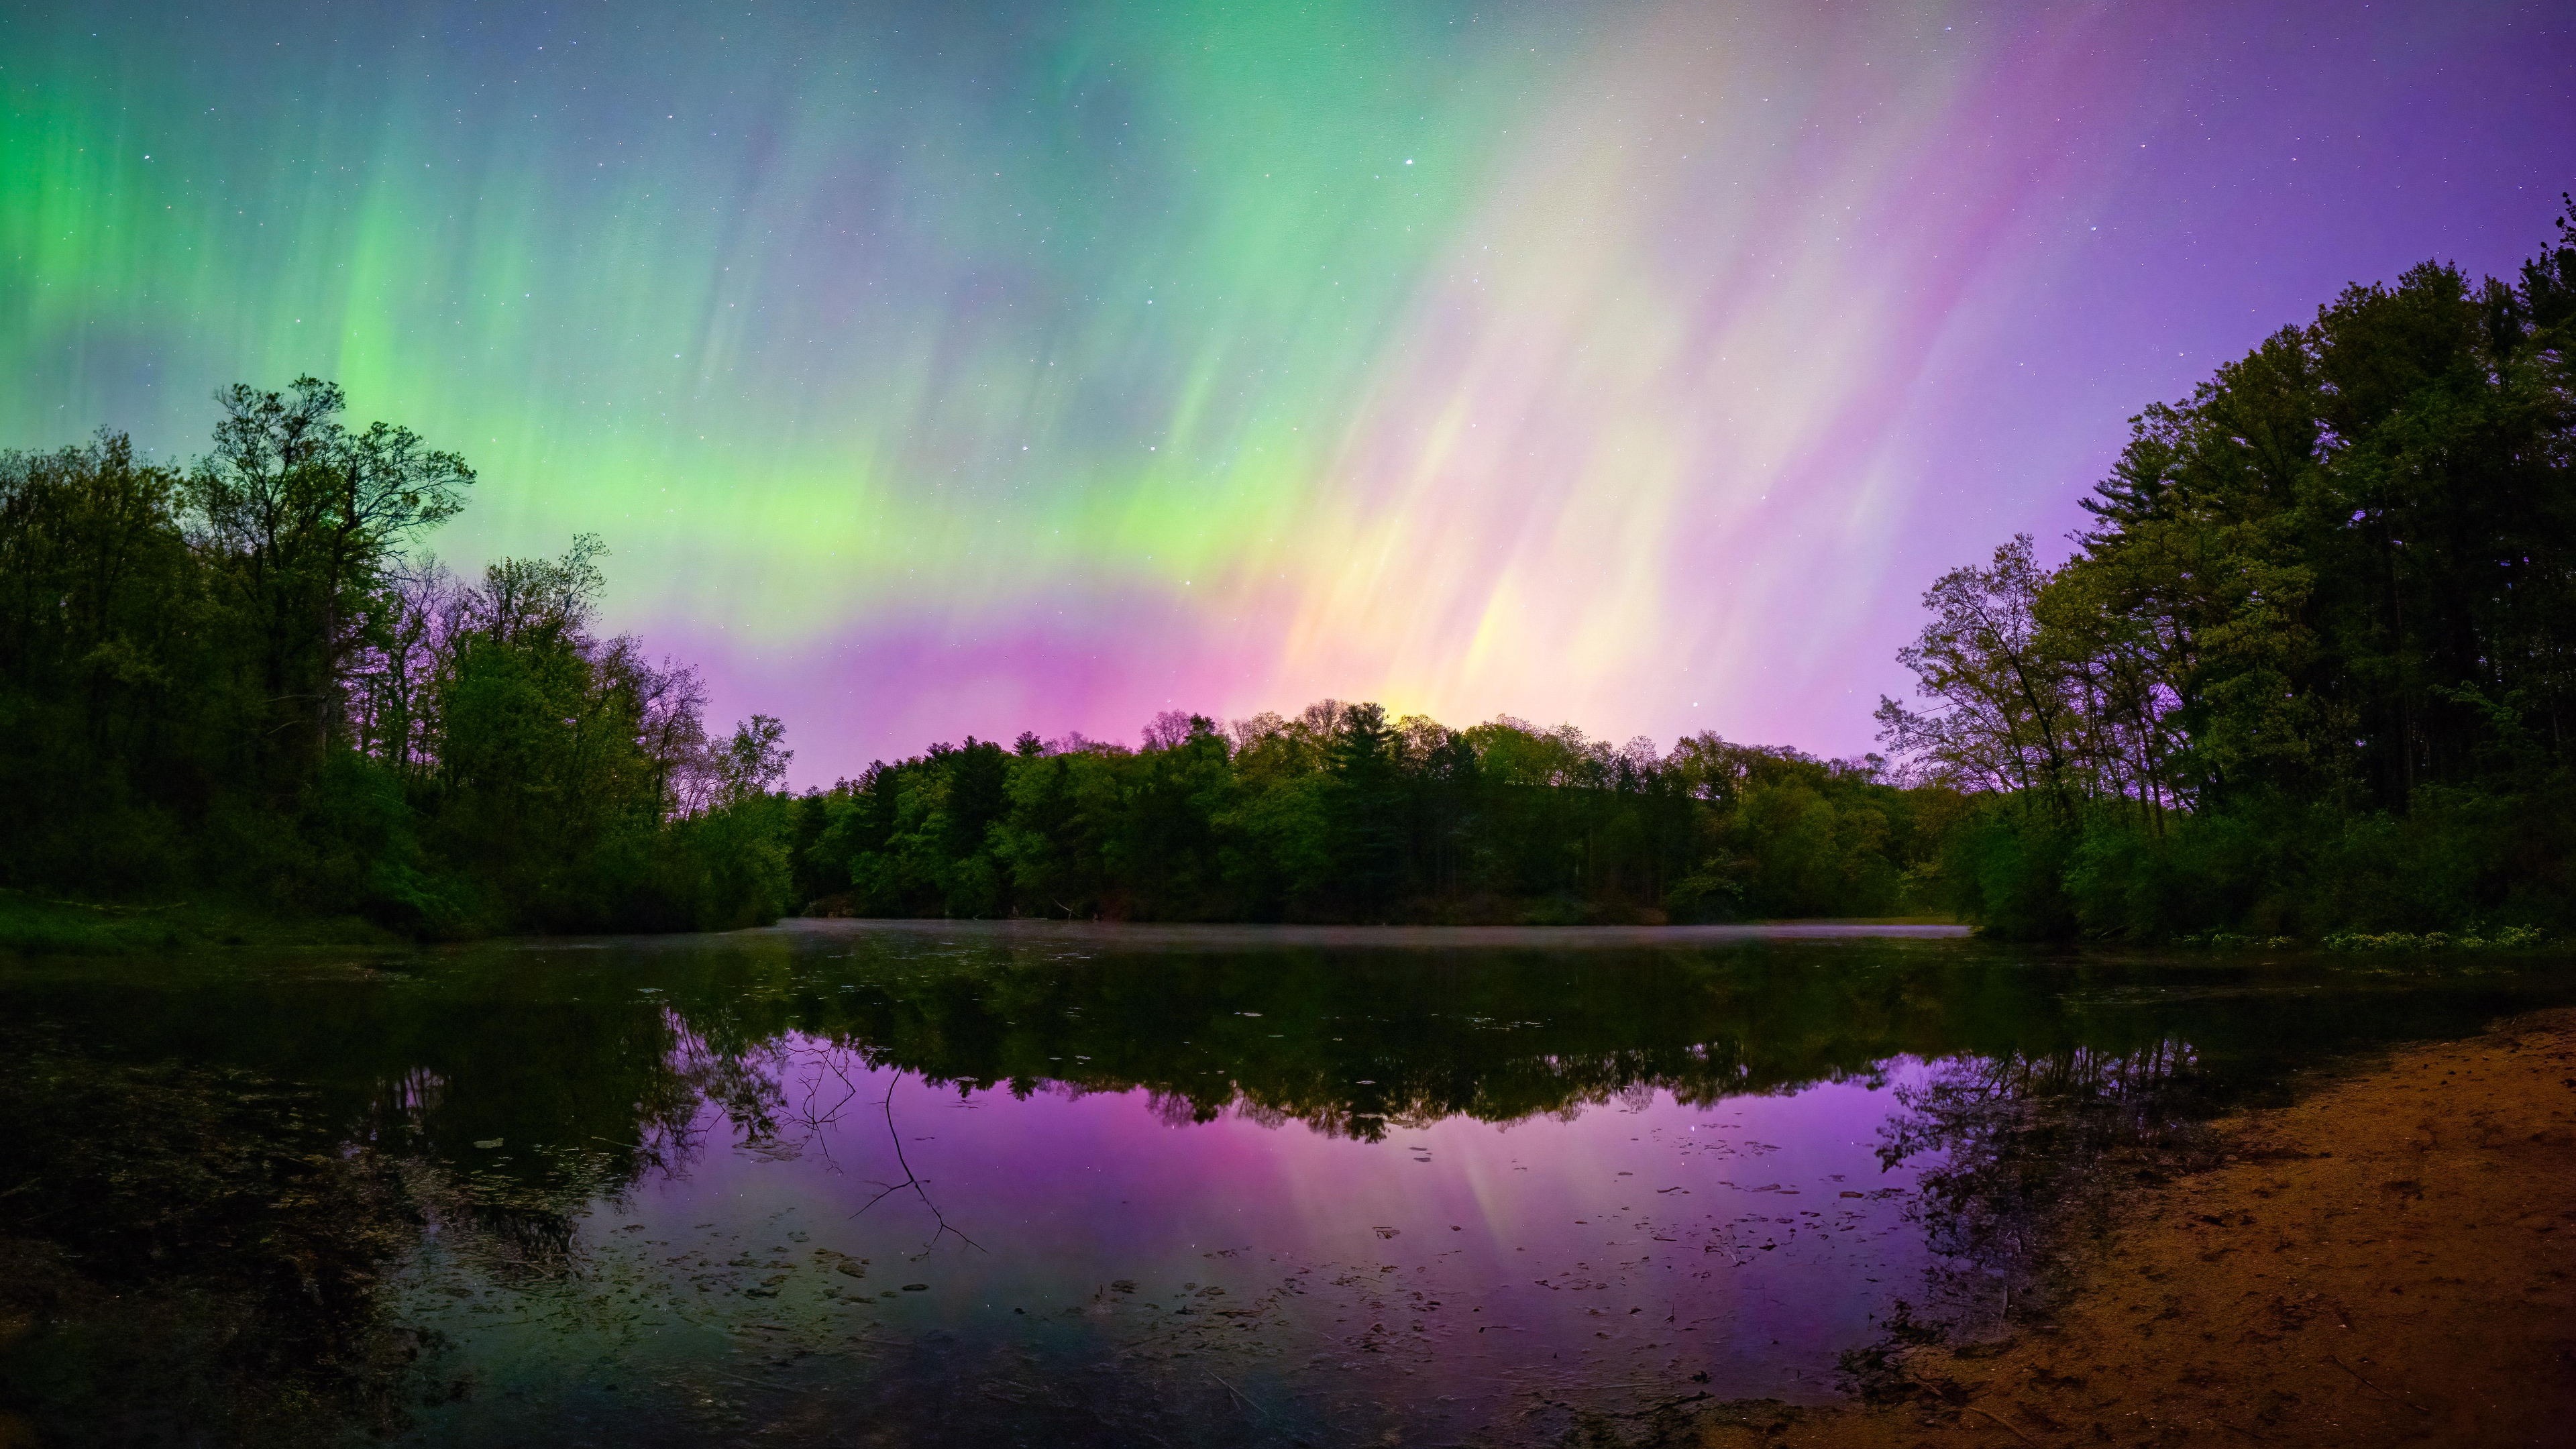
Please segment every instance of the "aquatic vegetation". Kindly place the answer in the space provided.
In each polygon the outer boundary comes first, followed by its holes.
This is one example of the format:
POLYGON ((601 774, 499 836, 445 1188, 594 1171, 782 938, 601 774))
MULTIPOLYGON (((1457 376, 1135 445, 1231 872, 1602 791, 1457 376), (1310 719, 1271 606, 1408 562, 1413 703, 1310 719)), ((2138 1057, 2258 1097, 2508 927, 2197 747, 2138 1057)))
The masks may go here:
POLYGON ((2413 933, 2395 932, 2373 934, 2351 931, 2334 933, 2320 943, 2326 950, 2341 952, 2446 952, 2524 951, 2542 948, 2550 942, 2550 933, 2529 926, 2505 926, 2481 932, 2471 931, 2456 935, 2440 932, 2413 933))
POLYGON ((353 1141, 321 1095, 242 1069, 171 1061, 132 1063, 103 1059, 50 1033, 21 1026, 0 1036, 0 1131, 11 1141, 12 1182, 0 1206, 0 1405, 30 1414, 43 1443, 194 1442, 297 1445, 337 1443, 351 1425, 384 1429, 400 1420, 400 1388, 425 1339, 382 1316, 381 1275, 416 1240, 417 1216, 391 1161, 353 1141))

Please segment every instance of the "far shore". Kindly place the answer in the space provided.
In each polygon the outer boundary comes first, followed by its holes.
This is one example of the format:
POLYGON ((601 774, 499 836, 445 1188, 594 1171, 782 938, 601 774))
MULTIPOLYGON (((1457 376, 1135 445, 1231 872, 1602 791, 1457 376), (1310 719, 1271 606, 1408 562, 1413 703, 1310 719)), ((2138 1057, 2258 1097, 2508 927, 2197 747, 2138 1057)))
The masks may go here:
POLYGON ((1094 941, 1124 949, 1174 947, 1217 949, 1259 945, 1340 947, 1415 946, 1556 948, 1639 945, 1666 946, 1769 939, 1866 938, 1956 938, 1971 935, 1972 927, 1952 921, 1921 918, 1806 920, 1694 925, 1400 925, 1114 922, 1053 920, 1028 917, 1002 919, 797 917, 779 921, 778 929, 923 934, 978 934, 1094 941))
MULTIPOLYGON (((1038 918, 875 918, 795 916, 760 930, 999 934, 1012 937, 1089 940, 1126 949, 1227 948, 1259 945, 1337 947, 1405 946, 1569 948, 1711 944, 1746 940, 1851 937, 1963 937, 1972 928, 1941 917, 1802 919, 1702 925, 1622 924, 1408 925, 1125 922, 1038 918)), ((220 899, 82 901, 22 890, 0 890, 0 956, 177 955, 239 950, 399 950, 432 945, 354 916, 296 916, 220 899)), ((467 940, 533 946, 595 937, 511 934, 467 940)))

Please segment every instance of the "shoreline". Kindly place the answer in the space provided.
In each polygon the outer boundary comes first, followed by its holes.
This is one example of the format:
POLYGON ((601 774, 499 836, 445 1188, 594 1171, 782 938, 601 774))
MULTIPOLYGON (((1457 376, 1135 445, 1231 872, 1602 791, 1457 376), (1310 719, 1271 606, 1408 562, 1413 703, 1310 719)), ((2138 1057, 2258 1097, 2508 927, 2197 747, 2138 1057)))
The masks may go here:
POLYGON ((2294 1105, 2250 1112, 2212 1124, 2229 1143, 2222 1166, 2126 1195, 2110 1235, 2080 1254, 2069 1295, 2000 1342, 1906 1351, 1893 1402, 1819 1411, 1733 1404, 1699 1425, 1699 1444, 1875 1449, 1932 1445, 2559 1445, 2576 1413, 2576 1007, 2505 1018, 2476 1038, 2406 1047, 2328 1082, 2294 1105))
POLYGON ((1969 939, 1974 933, 1969 925, 1912 918, 1865 920, 1826 918, 1715 924, 1535 924, 1501 925, 1063 921, 1032 917, 981 919, 818 917, 785 917, 768 929, 828 933, 924 936, 970 934, 989 937, 1097 942, 1129 949, 1220 949, 1252 946, 1505 948, 1723 944, 1779 939, 1969 939))
MULTIPOLYGON (((787 915, 767 924, 734 930, 869 931, 903 934, 968 932, 1051 939, 1109 939, 1123 944, 1209 948, 1253 944, 1318 947, 1404 945, 1449 947, 1512 946, 1690 945, 1807 937, 1957 938, 1973 935, 1972 926, 1938 917, 1802 918, 1725 923, 1568 922, 1564 923, 1421 923, 1064 921, 1044 917, 916 918, 787 915)), ((518 931, 451 937, 408 934, 355 915, 290 913, 219 895, 177 900, 81 900, 16 888, 0 888, 0 957, 123 957, 250 950, 423 949, 460 945, 541 945, 617 939, 661 939, 728 932, 605 931, 558 934, 518 931)))

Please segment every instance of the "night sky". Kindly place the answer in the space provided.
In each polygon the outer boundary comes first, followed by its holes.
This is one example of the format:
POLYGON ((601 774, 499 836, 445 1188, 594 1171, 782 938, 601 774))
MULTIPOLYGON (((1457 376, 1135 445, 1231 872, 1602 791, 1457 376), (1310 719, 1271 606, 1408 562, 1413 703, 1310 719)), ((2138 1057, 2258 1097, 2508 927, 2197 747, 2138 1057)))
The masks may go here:
POLYGON ((383 4, 195 7, 22 4, 0 13, 0 445, 55 446, 108 424, 165 453, 204 447, 217 384, 319 374, 346 386, 356 422, 389 417, 465 453, 482 478, 435 548, 460 568, 600 532, 612 550, 606 623, 706 669, 720 715, 784 715, 807 783, 964 734, 1123 737, 1166 707, 1234 716, 1335 695, 1466 724, 1504 712, 1620 738, 1697 732, 1857 753, 1930 577, 2026 529, 2056 552, 2134 414, 2358 281, 2432 257, 2502 272, 2538 246, 2576 173, 2576 7, 2502 4, 1626 5, 383 4))

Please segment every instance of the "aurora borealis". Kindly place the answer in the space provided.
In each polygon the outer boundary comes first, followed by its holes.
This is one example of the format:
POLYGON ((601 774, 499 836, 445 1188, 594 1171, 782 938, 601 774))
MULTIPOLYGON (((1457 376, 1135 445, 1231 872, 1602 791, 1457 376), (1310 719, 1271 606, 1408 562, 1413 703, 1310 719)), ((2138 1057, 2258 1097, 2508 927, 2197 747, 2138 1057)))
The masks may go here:
POLYGON ((467 454, 482 480, 436 548, 459 566, 599 532, 612 548, 607 621, 707 670, 719 713, 784 715, 807 783, 966 733, 1133 734, 1158 709, 1241 715, 1333 694, 1465 723, 1503 711, 1619 737, 1698 731, 1856 753, 1928 579, 2018 530, 2061 535, 2140 405, 2174 394, 2339 287, 2433 256, 2501 272, 2537 243, 2576 173, 2576 30, 2551 6, 2108 5, 443 5, 16 8, 0 36, 0 444, 52 446, 110 424, 167 453, 203 447, 215 385, 319 373, 346 386, 358 421, 391 417, 467 454))

